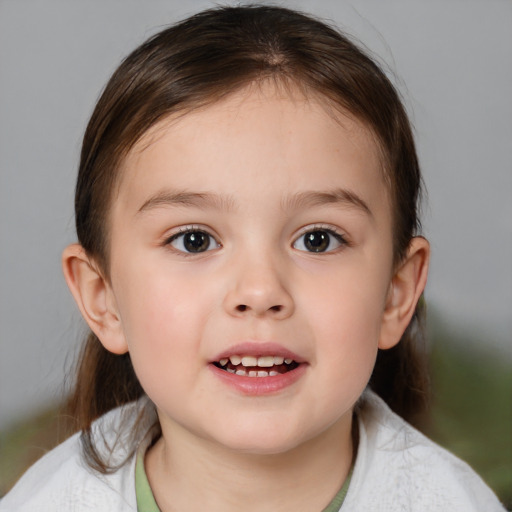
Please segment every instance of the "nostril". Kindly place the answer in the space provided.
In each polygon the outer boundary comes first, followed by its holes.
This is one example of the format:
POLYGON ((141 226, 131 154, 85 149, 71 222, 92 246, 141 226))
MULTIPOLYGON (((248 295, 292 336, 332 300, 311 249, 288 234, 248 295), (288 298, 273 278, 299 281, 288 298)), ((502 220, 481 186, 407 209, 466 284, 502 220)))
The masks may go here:
MULTIPOLYGON (((276 312, 280 312, 283 308, 283 306, 281 305, 275 305, 268 308, 268 311, 276 312)), ((241 304, 235 307, 238 312, 244 312, 248 310, 249 308, 248 306, 244 304, 241 304)))

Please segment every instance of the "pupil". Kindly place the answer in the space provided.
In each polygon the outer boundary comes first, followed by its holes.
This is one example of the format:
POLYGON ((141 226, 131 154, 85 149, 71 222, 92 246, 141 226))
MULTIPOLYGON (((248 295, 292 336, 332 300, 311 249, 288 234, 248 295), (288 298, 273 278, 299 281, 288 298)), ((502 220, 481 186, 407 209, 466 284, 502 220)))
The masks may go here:
POLYGON ((203 232, 190 232, 185 235, 184 240, 184 245, 188 252, 203 252, 207 250, 209 246, 209 235, 203 232))
POLYGON ((329 244, 329 235, 324 231, 314 231, 305 235, 305 245, 308 250, 312 252, 323 252, 328 248, 329 244))

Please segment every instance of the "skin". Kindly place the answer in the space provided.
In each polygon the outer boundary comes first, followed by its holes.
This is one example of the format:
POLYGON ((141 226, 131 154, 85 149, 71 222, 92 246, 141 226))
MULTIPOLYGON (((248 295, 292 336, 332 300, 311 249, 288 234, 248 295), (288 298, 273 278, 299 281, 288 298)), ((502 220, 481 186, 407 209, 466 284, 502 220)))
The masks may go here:
POLYGON ((108 350, 118 354, 129 351, 141 384, 156 405, 163 435, 146 456, 146 471, 161 510, 198 510, 207 502, 209 510, 322 510, 337 492, 348 474, 354 455, 351 435, 354 406, 370 379, 378 348, 394 347, 407 326, 426 281, 429 251, 427 242, 420 237, 412 240, 407 259, 393 268, 390 201, 384 181, 378 146, 371 134, 360 122, 341 115, 335 120, 319 102, 294 93, 276 91, 271 85, 246 89, 204 109, 158 124, 137 143, 124 162, 120 184, 111 209, 111 273, 108 280, 77 244, 64 252, 64 273, 84 317, 108 350), (233 345, 249 342, 255 345, 270 342, 299 356, 304 372, 291 384, 273 393, 247 394, 221 380, 209 364, 233 345), (208 251, 187 254, 180 231, 194 229, 211 235, 208 251), (309 252, 303 233, 323 231, 331 243, 325 252, 309 252), (302 484, 311 491, 296 493, 302 484))

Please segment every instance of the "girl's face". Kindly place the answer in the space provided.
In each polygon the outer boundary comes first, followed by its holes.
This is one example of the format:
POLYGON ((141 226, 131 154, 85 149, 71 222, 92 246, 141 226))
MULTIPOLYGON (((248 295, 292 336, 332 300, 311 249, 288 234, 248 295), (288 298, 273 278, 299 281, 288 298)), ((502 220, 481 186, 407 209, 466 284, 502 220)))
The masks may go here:
POLYGON ((391 209, 376 142, 362 124, 343 116, 336 121, 319 102, 296 95, 278 93, 271 86, 245 90, 213 105, 156 126, 136 146, 123 163, 121 183, 111 211, 111 291, 122 330, 115 351, 129 350, 142 386, 158 408, 163 434, 206 440, 231 449, 255 453, 281 453, 333 432, 349 438, 353 406, 368 383, 379 347, 390 343, 382 334, 392 275, 392 233, 391 209))

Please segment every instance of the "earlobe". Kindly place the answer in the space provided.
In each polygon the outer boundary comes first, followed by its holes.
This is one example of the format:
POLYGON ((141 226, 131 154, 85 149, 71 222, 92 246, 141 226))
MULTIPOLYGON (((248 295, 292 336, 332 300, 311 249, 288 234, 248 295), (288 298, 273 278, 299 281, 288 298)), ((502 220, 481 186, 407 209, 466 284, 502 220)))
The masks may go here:
POLYGON ((391 282, 383 316, 379 345, 379 349, 390 349, 399 342, 413 315, 418 301, 425 287, 427 279, 430 254, 430 247, 428 241, 422 237, 416 237, 411 240, 406 257, 395 272, 391 282))
POLYGON ((85 320, 107 350, 117 354, 122 354, 128 351, 114 295, 110 284, 97 267, 90 259, 81 245, 77 244, 72 244, 63 251, 62 260, 62 266, 64 275, 69 288, 85 320))

